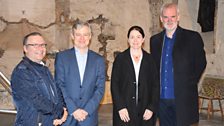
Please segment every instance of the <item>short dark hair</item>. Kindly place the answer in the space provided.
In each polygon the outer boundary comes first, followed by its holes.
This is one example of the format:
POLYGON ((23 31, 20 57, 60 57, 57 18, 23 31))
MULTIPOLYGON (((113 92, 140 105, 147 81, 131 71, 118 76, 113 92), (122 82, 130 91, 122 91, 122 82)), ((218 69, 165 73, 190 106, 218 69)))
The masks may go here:
POLYGON ((135 30, 139 31, 143 38, 145 37, 145 35, 143 29, 139 26, 132 26, 128 31, 127 37, 129 38, 130 34, 131 31, 134 30, 135 30))
POLYGON ((34 32, 27 34, 23 39, 23 45, 26 45, 27 43, 28 38, 31 36, 42 36, 42 34, 38 32, 34 32))

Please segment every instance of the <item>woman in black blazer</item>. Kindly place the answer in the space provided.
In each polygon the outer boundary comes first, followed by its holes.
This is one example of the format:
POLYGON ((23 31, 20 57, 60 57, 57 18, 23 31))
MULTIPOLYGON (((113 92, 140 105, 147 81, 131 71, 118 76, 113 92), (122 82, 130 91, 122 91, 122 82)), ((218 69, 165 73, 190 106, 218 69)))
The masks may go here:
POLYGON ((113 64, 111 83, 111 89, 113 104, 113 126, 153 126, 153 121, 152 117, 156 110, 158 105, 159 95, 159 87, 156 68, 155 64, 150 54, 143 50, 142 45, 144 42, 144 36, 145 38, 144 32, 142 28, 138 26, 132 26, 129 30, 127 36, 128 38, 129 48, 121 53, 117 55, 113 64))

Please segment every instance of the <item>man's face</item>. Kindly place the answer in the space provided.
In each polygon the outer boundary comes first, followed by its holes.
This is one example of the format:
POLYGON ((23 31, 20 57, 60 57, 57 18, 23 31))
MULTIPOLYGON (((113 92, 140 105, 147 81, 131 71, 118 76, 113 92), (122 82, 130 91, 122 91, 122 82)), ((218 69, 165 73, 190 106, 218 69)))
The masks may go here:
POLYGON ((23 46, 24 51, 26 56, 31 60, 34 62, 40 63, 45 56, 46 54, 46 43, 43 38, 44 37, 42 37, 38 35, 34 35, 36 36, 32 36, 28 37, 27 42, 27 44, 23 46))
POLYGON ((91 35, 89 27, 85 26, 82 27, 78 29, 74 30, 74 34, 72 36, 73 40, 74 38, 74 43, 75 47, 79 48, 80 49, 84 49, 88 48, 89 42, 90 44, 91 35))
POLYGON ((176 28, 178 24, 179 18, 179 14, 178 16, 176 7, 170 7, 165 9, 164 8, 162 16, 160 16, 160 19, 163 24, 164 28, 168 31, 174 31, 176 28))

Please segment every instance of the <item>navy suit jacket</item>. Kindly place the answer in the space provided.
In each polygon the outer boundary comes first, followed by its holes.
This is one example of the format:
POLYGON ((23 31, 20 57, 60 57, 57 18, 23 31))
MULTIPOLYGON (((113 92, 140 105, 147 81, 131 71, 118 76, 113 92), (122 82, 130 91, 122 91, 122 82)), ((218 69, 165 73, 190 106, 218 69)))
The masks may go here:
POLYGON ((63 95, 64 100, 68 110, 69 115, 65 123, 66 126, 78 126, 90 126, 90 125, 94 126, 98 124, 98 107, 102 98, 104 94, 105 86, 105 65, 103 57, 94 52, 88 49, 88 53, 86 66, 84 74, 82 86, 81 83, 80 76, 79 72, 78 65, 75 53, 75 49, 73 48, 72 48, 67 50, 60 52, 56 55, 55 64, 55 76, 56 82, 60 88, 63 95), (79 123, 76 121, 72 115, 73 112, 79 108, 83 109, 88 112, 88 116, 87 119, 79 123))

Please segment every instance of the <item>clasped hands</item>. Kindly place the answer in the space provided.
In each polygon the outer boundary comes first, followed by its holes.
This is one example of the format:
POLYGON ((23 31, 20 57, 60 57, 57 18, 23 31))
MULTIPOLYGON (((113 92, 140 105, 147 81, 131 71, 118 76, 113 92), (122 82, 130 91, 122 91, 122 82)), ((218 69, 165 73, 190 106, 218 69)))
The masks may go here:
POLYGON ((88 112, 84 111, 86 110, 80 109, 78 109, 74 111, 73 114, 72 114, 75 119, 80 122, 81 121, 83 121, 87 118, 88 112))
POLYGON ((56 126, 60 125, 66 121, 68 114, 67 110, 65 109, 67 108, 63 108, 64 110, 63 115, 61 119, 57 119, 53 120, 53 125, 56 126))
MULTIPOLYGON (((119 110, 119 115, 121 120, 125 122, 129 122, 130 120, 129 114, 127 109, 126 108, 122 108, 124 109, 119 110)), ((143 120, 148 120, 152 117, 153 113, 153 112, 148 109, 146 109, 143 116, 143 120)))

